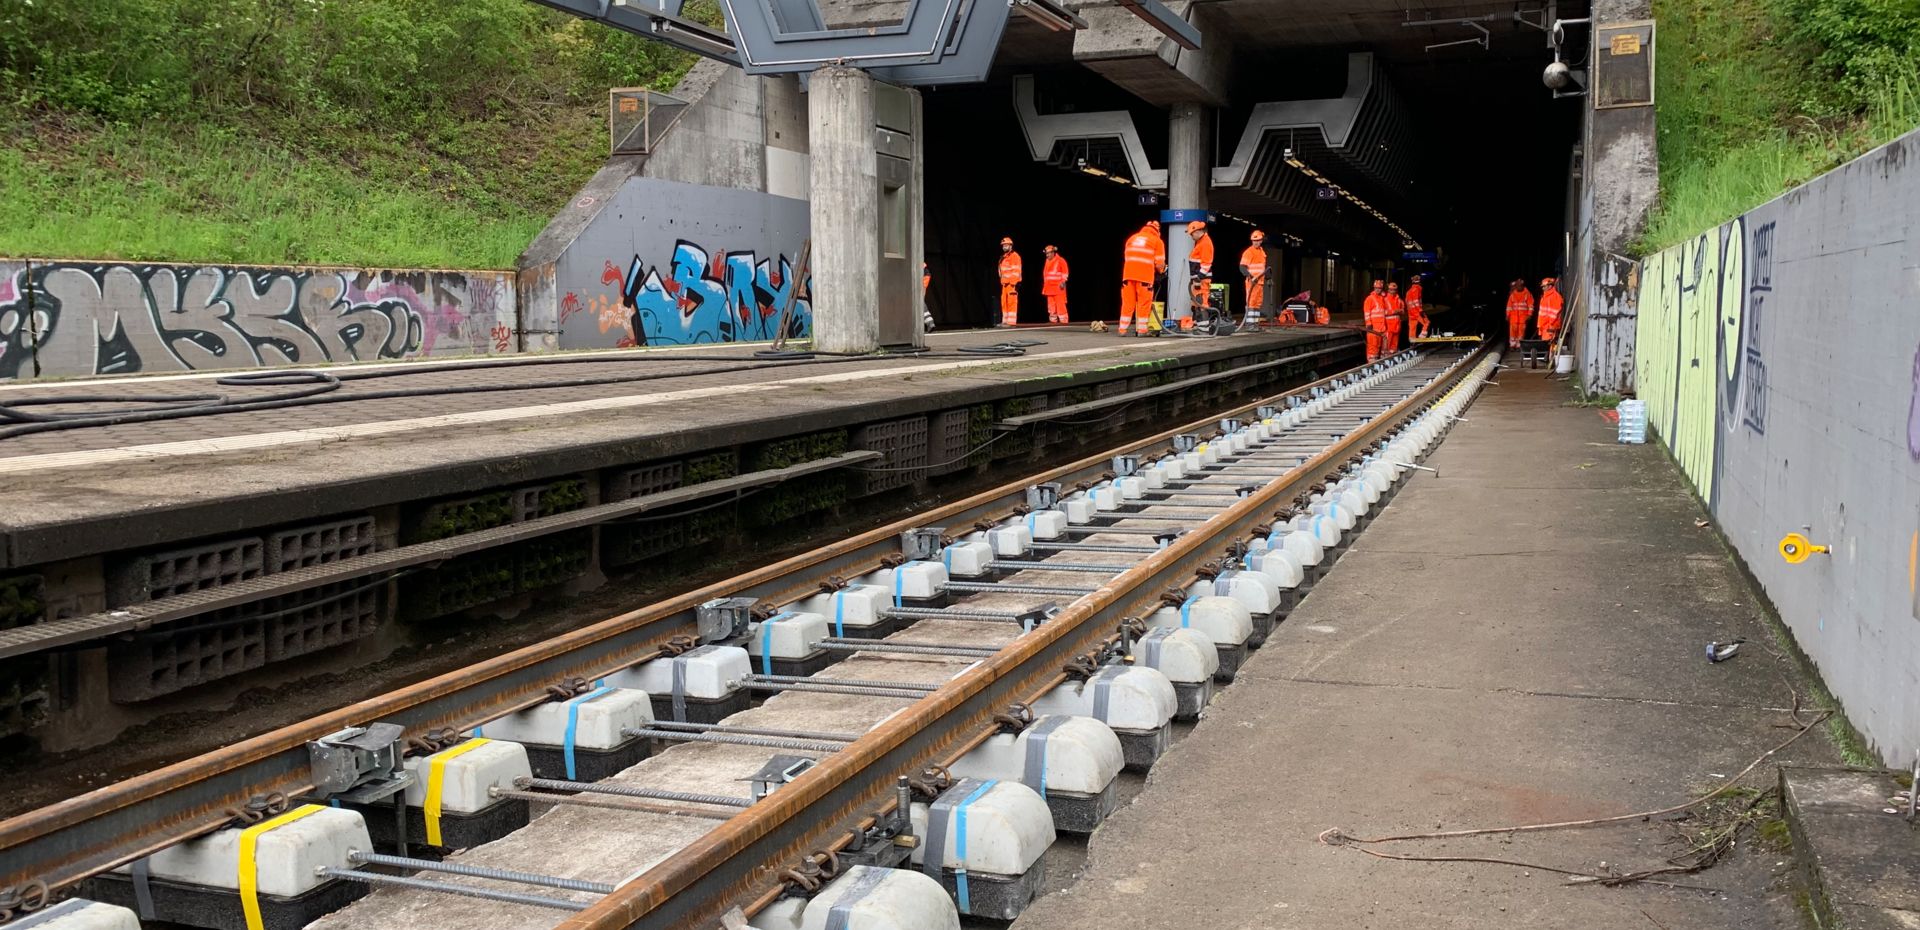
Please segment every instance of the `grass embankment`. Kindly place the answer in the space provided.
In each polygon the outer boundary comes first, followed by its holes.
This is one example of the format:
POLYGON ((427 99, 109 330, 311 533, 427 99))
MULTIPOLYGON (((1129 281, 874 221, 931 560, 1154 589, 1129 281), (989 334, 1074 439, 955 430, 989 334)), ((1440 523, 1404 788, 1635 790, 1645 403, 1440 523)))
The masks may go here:
POLYGON ((1920 4, 1909 0, 1655 0, 1658 29, 1656 56, 1661 197, 1640 245, 1649 253, 1700 233, 1913 128, 1920 120, 1920 4))
POLYGON ((393 0, 121 0, 109 4, 16 0, 0 3, 0 256, 432 267, 506 267, 606 156, 606 88, 613 86, 671 86, 691 63, 691 55, 518 0, 465 0, 447 5, 393 0))

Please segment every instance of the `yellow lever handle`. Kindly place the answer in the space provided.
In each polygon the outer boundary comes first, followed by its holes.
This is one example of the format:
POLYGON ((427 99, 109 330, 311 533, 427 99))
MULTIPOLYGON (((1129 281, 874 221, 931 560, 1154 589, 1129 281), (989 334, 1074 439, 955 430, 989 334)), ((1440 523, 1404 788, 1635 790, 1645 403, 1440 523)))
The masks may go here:
POLYGON ((1806 537, 1799 533, 1788 533, 1780 540, 1779 549, 1784 560, 1790 564, 1800 564, 1815 554, 1830 554, 1830 546, 1814 544, 1806 537))

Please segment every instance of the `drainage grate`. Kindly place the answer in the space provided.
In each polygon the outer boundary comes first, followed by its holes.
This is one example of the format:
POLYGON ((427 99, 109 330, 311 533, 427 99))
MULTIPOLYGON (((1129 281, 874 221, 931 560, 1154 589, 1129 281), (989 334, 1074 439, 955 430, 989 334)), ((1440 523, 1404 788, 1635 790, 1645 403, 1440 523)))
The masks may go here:
POLYGON ((213 622, 197 627, 112 644, 108 651, 109 698, 116 703, 139 702, 264 666, 266 662, 266 622, 262 620, 229 620, 217 617, 213 622))
POLYGON ((514 491, 514 508, 512 522, 517 523, 583 508, 589 504, 587 493, 587 481, 583 478, 570 478, 542 485, 521 488, 514 491))
POLYGON ((969 443, 971 421, 973 417, 972 407, 946 411, 935 415, 929 461, 936 466, 927 470, 927 475, 942 475, 967 469, 971 463, 963 457, 971 447, 969 443))
POLYGON ((382 606, 387 585, 356 581, 324 585, 298 594, 262 601, 262 612, 271 616, 265 631, 266 661, 275 662, 304 655, 359 639, 373 633, 380 625, 383 618, 382 606))
POLYGON ((676 489, 682 486, 683 464, 675 461, 648 465, 616 473, 608 480, 606 498, 607 502, 615 502, 676 489))
POLYGON ((108 578, 107 593, 110 604, 125 605, 212 588, 256 577, 264 573, 264 548, 260 537, 249 537, 142 555, 119 565, 108 578))
POLYGON ((857 430, 854 439, 854 449, 880 451, 886 458, 871 467, 891 469, 887 471, 860 471, 863 480, 862 496, 913 484, 926 474, 919 470, 929 463, 928 420, 925 416, 904 419, 869 424, 857 430))
POLYGON ((376 530, 372 516, 363 516, 348 520, 270 533, 265 539, 265 565, 268 572, 278 572, 332 562, 373 552, 376 547, 376 530))

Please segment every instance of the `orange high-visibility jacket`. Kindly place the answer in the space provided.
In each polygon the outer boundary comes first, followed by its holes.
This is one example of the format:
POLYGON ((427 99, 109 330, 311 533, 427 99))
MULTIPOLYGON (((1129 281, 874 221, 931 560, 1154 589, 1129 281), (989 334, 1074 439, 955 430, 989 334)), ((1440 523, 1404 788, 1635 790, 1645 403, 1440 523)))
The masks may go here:
POLYGON ((1151 227, 1143 227, 1126 241, 1123 280, 1151 284, 1157 272, 1165 268, 1165 245, 1159 235, 1151 227))
POLYGON ((1189 275, 1195 277, 1210 278, 1212 274, 1212 266, 1214 259, 1214 247, 1210 236, 1193 241, 1189 256, 1189 275))
POLYGON ((1531 314, 1534 308, 1534 300, 1530 291, 1524 288, 1520 288, 1511 292, 1507 303, 1507 311, 1509 315, 1516 315, 1531 314))
POLYGON ((1318 324, 1328 324, 1330 321, 1330 310, 1324 305, 1316 304, 1314 310, 1314 321, 1318 324))
POLYGON ((1004 255, 999 263, 998 270, 1000 283, 1004 286, 1019 284, 1022 280, 1022 260, 1017 252, 1009 252, 1004 255))
POLYGON ((1266 272, 1266 250, 1260 246, 1249 246, 1241 255, 1239 263, 1242 274, 1251 279, 1261 278, 1266 272))
POLYGON ((1387 297, 1384 292, 1374 293, 1370 291, 1363 304, 1363 318, 1368 328, 1375 329, 1384 329, 1386 325, 1386 319, 1389 312, 1387 297))
POLYGON ((1423 293, 1422 285, 1416 282, 1410 286, 1405 296, 1406 307, 1411 315, 1420 315, 1423 311, 1422 297, 1423 293))
POLYGON ((1405 303, 1400 295, 1392 293, 1386 294, 1387 312, 1388 316, 1405 316, 1405 303))
POLYGON ((1564 306, 1564 298, 1556 289, 1551 287, 1544 290, 1539 299, 1539 309, 1541 317, 1553 320, 1558 319, 1564 306))
POLYGON ((1056 253, 1045 261, 1043 272, 1043 295, 1064 294, 1069 272, 1068 265, 1064 258, 1056 253))

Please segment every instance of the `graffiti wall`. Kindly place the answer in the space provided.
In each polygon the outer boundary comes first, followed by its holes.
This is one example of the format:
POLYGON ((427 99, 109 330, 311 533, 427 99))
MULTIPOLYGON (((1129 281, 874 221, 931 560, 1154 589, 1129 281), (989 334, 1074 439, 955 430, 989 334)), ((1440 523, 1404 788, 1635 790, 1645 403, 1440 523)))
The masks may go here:
POLYGON ((797 267, 809 227, 807 201, 755 191, 706 186, 638 176, 626 179, 608 203, 549 266, 523 269, 522 280, 530 302, 551 302, 558 349, 771 340, 778 334, 783 311, 789 336, 803 337, 811 331, 810 301, 797 267))
POLYGON ((55 377, 319 364, 446 355, 504 353, 518 350, 516 300, 512 273, 222 266, 34 259, 0 263, 0 378, 55 377))
POLYGON ((1920 740, 1920 370, 1920 268, 1913 259, 1920 242, 1920 139, 1917 132, 1886 146, 1645 262, 1640 279, 1636 394, 1647 401, 1651 423, 1852 719, 1889 764, 1909 764, 1920 740), (1781 538, 1792 531, 1833 550, 1793 566, 1780 553, 1781 538))

